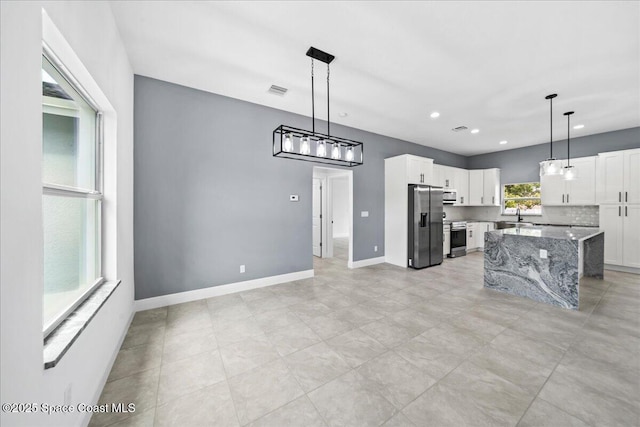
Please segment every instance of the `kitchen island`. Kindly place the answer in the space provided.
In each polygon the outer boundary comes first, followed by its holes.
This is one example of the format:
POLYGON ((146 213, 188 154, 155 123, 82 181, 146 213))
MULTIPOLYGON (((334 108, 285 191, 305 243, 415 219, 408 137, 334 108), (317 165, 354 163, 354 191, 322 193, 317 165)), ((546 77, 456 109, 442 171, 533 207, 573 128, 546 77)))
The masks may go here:
POLYGON ((579 280, 582 275, 603 279, 604 265, 604 233, 597 228, 579 227, 528 226, 498 230, 485 233, 484 264, 484 287, 490 289, 529 298, 537 301, 575 310, 579 309, 579 280))

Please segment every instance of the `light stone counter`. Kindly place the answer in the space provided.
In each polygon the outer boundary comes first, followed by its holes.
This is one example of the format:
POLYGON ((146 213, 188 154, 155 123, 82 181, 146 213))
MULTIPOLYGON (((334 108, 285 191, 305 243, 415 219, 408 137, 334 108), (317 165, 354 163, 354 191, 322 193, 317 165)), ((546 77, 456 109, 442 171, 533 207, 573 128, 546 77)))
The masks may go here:
POLYGON ((485 233, 484 264, 484 286, 487 288, 529 298, 537 301, 572 309, 579 309, 579 279, 581 275, 603 278, 604 258, 604 233, 597 228, 583 227, 561 227, 532 226, 526 227, 503 229, 485 233))

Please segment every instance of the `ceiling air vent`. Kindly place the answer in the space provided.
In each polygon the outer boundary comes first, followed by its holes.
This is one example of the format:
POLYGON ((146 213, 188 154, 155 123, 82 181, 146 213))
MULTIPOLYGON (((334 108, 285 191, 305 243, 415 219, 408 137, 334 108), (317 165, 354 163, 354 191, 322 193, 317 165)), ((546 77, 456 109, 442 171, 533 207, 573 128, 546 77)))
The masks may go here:
POLYGON ((287 88, 282 87, 275 85, 271 85, 270 89, 269 87, 269 92, 274 94, 282 96, 285 95, 288 90, 287 88))
POLYGON ((466 130, 469 129, 465 126, 459 126, 454 128, 453 127, 452 131, 457 132, 464 131, 462 130, 466 130))

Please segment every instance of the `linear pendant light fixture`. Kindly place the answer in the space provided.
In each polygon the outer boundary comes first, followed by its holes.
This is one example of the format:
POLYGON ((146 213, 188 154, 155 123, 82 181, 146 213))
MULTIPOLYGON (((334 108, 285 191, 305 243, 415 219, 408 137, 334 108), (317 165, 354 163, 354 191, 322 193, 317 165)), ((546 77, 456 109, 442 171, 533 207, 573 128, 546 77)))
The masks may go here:
POLYGON ((567 166, 564 167, 564 180, 575 180, 577 177, 577 172, 575 167, 570 165, 570 116, 574 114, 574 111, 564 112, 564 115, 567 116, 567 166))
POLYGON ((312 117, 312 130, 308 131, 282 124, 273 131, 273 156, 306 161, 335 165, 351 167, 363 164, 363 143, 330 135, 329 81, 330 71, 330 63, 334 60, 334 56, 311 46, 305 54, 311 58, 312 117), (327 64, 327 133, 323 134, 315 131, 314 69, 314 59, 327 64))
POLYGON ((553 100, 558 94, 551 94, 544 97, 550 101, 550 157, 545 161, 540 163, 540 176, 551 175, 559 175, 563 174, 564 170, 562 166, 561 162, 553 157, 553 108, 552 106, 553 100))

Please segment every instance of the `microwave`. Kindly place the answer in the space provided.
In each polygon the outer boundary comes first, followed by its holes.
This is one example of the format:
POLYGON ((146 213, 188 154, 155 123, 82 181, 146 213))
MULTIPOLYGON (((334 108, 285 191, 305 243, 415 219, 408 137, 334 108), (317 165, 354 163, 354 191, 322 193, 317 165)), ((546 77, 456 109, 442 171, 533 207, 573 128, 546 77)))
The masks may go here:
POLYGON ((443 204, 453 204, 456 202, 457 194, 456 190, 448 189, 444 189, 443 192, 443 204))

